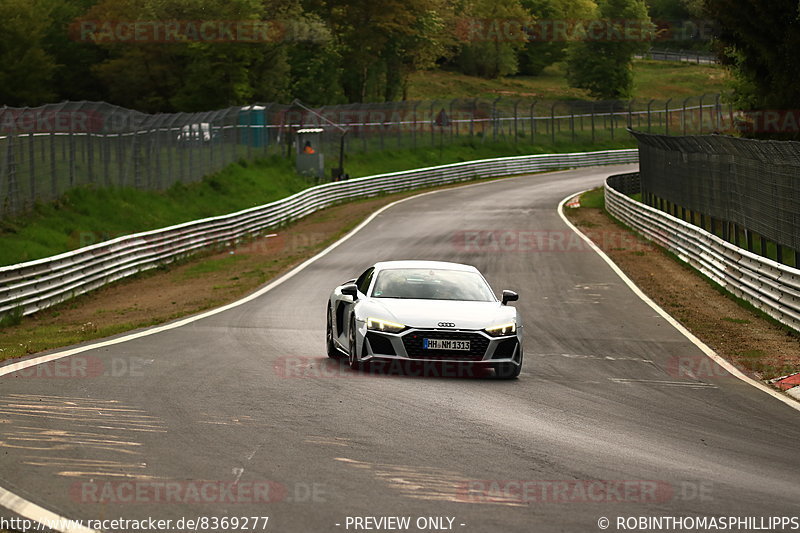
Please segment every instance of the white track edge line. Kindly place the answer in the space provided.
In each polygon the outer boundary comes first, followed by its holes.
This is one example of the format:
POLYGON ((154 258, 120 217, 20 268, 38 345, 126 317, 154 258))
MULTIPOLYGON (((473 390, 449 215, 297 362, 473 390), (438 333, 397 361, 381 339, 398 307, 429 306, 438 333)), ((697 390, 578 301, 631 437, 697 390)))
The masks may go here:
POLYGON ((670 315, 649 297, 614 263, 612 259, 587 236, 568 220, 564 213, 564 206, 567 201, 586 192, 586 190, 569 195, 558 204, 558 213, 562 220, 590 246, 611 268, 635 294, 652 308, 671 325, 702 351, 706 355, 732 375, 770 395, 796 410, 800 411, 800 403, 787 395, 782 394, 768 386, 755 380, 744 374, 727 360, 723 358, 670 315))
POLYGON ((35 521, 51 529, 65 533, 98 533, 97 531, 81 526, 79 520, 73 520, 62 517, 20 497, 4 488, 0 487, 0 505, 11 510, 22 517, 35 521))
MULTIPOLYGON (((383 212, 397 205, 410 200, 452 189, 454 187, 446 187, 413 195, 393 202, 382 207, 373 213, 340 239, 293 269, 255 292, 239 300, 211 310, 173 322, 116 338, 26 360, 0 367, 0 377, 34 366, 95 349, 118 344, 164 331, 171 330, 239 306, 258 298, 290 279, 319 259, 325 256, 352 237, 383 212)), ((59 516, 5 489, 0 486, 0 505, 19 515, 40 523, 70 523, 70 519, 59 516)), ((67 526, 63 528, 51 528, 62 533, 99 533, 91 529, 71 527, 67 526)), ((465 184, 455 187, 455 189, 463 189, 480 186, 499 181, 496 179, 490 179, 479 183, 465 184)), ((555 174, 584 169, 580 168, 549 172, 546 174, 555 174)), ((511 176, 505 179, 519 179, 539 173, 517 176, 511 176)))

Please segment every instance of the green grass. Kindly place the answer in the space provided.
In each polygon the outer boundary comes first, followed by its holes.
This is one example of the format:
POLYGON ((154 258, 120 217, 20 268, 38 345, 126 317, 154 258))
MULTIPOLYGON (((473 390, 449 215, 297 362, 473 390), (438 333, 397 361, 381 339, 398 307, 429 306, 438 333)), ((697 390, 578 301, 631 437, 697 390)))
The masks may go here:
POLYGON ((603 209, 605 208, 604 188, 596 188, 583 194, 580 199, 581 207, 603 209))
POLYGON ((66 193, 58 202, 38 205, 26 216, 0 221, 0 264, 6 265, 48 256, 137 231, 144 231, 201 218, 222 214, 257 205, 286 196, 310 186, 309 180, 295 174, 289 161, 276 157, 247 164, 235 164, 197 183, 187 185, 177 184, 163 192, 142 191, 131 188, 77 188, 66 193))
MULTIPOLYGON (((19 346, 14 348, 11 357, 18 357, 28 354, 37 353, 56 346, 66 346, 88 341, 93 339, 107 337, 136 329, 155 325, 159 321, 151 320, 144 320, 135 322, 115 324, 111 326, 99 328, 93 327, 90 322, 79 328, 67 330, 62 325, 48 325, 44 326, 33 324, 21 332, 19 346)), ((1 352, 5 350, 0 350, 0 360, 7 358, 8 354, 1 352)))
POLYGON ((228 255, 230 256, 220 259, 208 259, 197 262, 188 268, 185 272, 185 278, 194 278, 202 276, 203 274, 222 271, 228 268, 232 264, 244 259, 240 256, 234 255, 228 255))
MULTIPOLYGON (((587 91, 571 88, 567 84, 563 64, 556 64, 549 67, 539 76, 514 76, 492 80, 468 76, 454 72, 440 71, 420 72, 411 77, 408 99, 417 100, 463 98, 469 99, 474 98, 493 99, 499 97, 553 100, 588 99, 587 91)), ((644 60, 635 60, 634 65, 634 98, 646 100, 652 99, 663 100, 673 98, 673 105, 678 106, 678 99, 709 93, 721 93, 727 91, 727 74, 725 69, 718 65, 699 65, 695 64, 644 60)))
MULTIPOLYGON (((58 202, 37 206, 27 216, 0 221, 0 265, 7 265, 46 257, 127 234, 160 228, 179 223, 233 212, 283 198, 313 185, 313 180, 296 175, 291 161, 278 155, 246 164, 237 163, 194 184, 178 184, 163 192, 143 191, 126 188, 80 188, 70 191, 58 202)), ((346 160, 346 171, 353 177, 486 158, 540 153, 596 150, 634 146, 633 140, 626 136, 621 139, 590 145, 562 140, 556 145, 497 142, 478 142, 409 149, 391 149, 350 155, 346 160)))

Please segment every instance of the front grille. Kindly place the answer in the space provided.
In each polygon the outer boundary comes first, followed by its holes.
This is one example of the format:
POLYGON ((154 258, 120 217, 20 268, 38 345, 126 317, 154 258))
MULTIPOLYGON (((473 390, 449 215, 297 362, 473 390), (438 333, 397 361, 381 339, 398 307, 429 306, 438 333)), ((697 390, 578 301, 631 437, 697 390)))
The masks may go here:
POLYGON ((464 361, 479 361, 483 359, 489 343, 489 339, 477 333, 448 331, 414 331, 403 336, 403 343, 409 358, 414 359, 428 359, 435 360, 442 359, 464 361), (435 339, 470 340, 470 351, 427 350, 423 348, 424 338, 435 339))
POLYGON ((382 335, 372 332, 367 332, 367 339, 374 354, 385 355, 396 355, 396 353, 390 339, 382 335))

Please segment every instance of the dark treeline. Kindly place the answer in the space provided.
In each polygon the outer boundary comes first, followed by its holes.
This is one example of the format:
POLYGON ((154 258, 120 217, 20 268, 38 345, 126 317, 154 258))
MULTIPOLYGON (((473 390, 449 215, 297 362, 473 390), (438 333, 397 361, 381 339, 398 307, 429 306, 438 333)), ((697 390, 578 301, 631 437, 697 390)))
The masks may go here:
POLYGON ((630 92, 630 55, 650 43, 620 43, 570 42, 564 39, 532 38, 529 29, 544 21, 575 21, 602 18, 669 19, 676 20, 697 16, 699 0, 579 0, 251 0, 0 0, 0 105, 31 106, 66 100, 100 100, 148 112, 200 111, 259 101, 287 102, 296 97, 312 105, 397 100, 406 98, 410 74, 421 70, 443 68, 489 78, 519 74, 536 75, 553 62, 567 61, 569 82, 596 97, 626 97, 630 92), (180 25, 180 39, 167 32, 169 23, 180 25))

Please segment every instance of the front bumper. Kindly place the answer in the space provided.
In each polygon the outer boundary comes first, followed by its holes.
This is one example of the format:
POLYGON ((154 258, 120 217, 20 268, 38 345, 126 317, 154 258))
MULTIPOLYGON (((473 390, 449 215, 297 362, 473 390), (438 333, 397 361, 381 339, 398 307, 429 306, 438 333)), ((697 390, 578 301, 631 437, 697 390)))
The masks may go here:
POLYGON ((500 363, 510 363, 519 364, 521 349, 521 339, 517 334, 501 337, 492 337, 482 331, 465 330, 417 329, 412 328, 397 334, 369 330, 366 334, 363 353, 361 355, 361 361, 380 360, 392 360, 434 362, 463 363, 478 365, 494 365, 500 363), (470 351, 433 350, 424 348, 424 339, 445 339, 470 341, 470 351))

